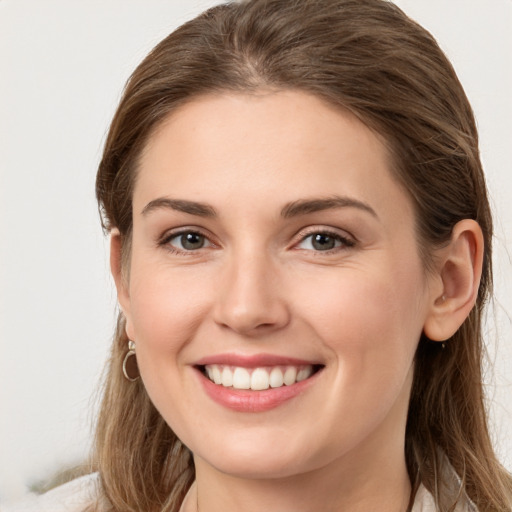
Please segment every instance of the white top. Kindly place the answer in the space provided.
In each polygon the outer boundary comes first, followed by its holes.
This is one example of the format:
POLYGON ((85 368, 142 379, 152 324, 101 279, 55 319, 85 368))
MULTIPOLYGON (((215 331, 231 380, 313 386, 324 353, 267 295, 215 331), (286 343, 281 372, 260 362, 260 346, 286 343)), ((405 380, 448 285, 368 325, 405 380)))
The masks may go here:
POLYGON ((1 505, 0 512, 82 512, 85 508, 93 503, 98 496, 99 484, 99 479, 97 473, 87 475, 83 476, 51 490, 41 495, 31 494, 21 502, 10 505, 1 505))
MULTIPOLYGON (((74 480, 56 488, 42 495, 32 495, 21 502, 13 505, 2 506, 0 512, 83 512, 87 506, 92 504, 98 495, 99 487, 99 480, 97 472, 74 480)), ((431 494, 421 485, 417 492, 412 512, 436 512, 434 500, 431 494)), ((466 505, 458 505, 455 512, 466 512, 477 511, 469 501, 466 505)))

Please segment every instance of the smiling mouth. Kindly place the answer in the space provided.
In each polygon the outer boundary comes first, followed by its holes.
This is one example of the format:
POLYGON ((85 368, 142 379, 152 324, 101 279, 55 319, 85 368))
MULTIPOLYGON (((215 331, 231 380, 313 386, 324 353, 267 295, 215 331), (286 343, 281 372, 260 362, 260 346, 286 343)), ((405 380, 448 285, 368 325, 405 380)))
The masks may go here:
POLYGON ((249 368, 244 367, 218 364, 209 364, 197 367, 203 374, 207 378, 212 382, 220 386, 237 390, 248 390, 259 391, 278 388, 285 386, 289 386, 308 379, 324 367, 323 365, 315 365, 311 364, 303 365, 292 365, 249 368))

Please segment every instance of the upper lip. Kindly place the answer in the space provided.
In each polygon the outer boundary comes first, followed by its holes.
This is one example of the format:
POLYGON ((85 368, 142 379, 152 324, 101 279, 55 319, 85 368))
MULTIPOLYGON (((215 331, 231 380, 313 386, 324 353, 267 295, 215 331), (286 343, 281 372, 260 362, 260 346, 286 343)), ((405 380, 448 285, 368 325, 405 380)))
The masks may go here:
POLYGON ((314 365, 323 364, 317 361, 307 360, 285 356, 269 354, 262 354, 248 355, 229 353, 219 354, 204 357, 194 363, 194 366, 203 366, 217 364, 222 365, 251 368, 275 366, 293 366, 314 365))

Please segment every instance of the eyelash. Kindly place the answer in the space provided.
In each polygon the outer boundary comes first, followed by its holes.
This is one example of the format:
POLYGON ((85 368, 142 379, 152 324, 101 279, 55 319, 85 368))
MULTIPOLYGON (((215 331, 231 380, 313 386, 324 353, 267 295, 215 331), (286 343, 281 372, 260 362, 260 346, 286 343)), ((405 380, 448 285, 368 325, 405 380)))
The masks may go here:
POLYGON ((198 250, 204 248, 202 247, 196 250, 190 250, 180 249, 171 245, 171 241, 178 238, 188 234, 200 236, 212 246, 215 245, 208 237, 200 231, 195 229, 183 229, 176 232, 168 233, 164 234, 162 238, 158 242, 158 246, 163 247, 167 250, 173 254, 185 255, 187 256, 194 255, 198 250))
MULTIPOLYGON (((296 250, 303 250, 320 255, 327 255, 342 251, 355 246, 356 242, 354 239, 343 236, 333 230, 316 228, 300 233, 300 240, 292 245, 295 247, 303 243, 308 239, 316 235, 323 235, 333 239, 341 244, 330 249, 324 250, 315 250, 296 248, 296 250)), ((192 249, 187 250, 174 247, 170 242, 174 239, 187 235, 196 235, 203 238, 209 245, 206 247, 216 246, 205 234, 198 230, 192 229, 183 229, 179 231, 165 234, 158 242, 158 246, 163 247, 170 252, 174 254, 186 255, 188 256, 192 255, 205 247, 201 247, 196 250, 192 249)))
MULTIPOLYGON (((298 246, 307 240, 307 239, 316 235, 323 235, 333 239, 341 244, 331 249, 323 250, 314 250, 304 249, 316 255, 330 255, 350 248, 356 246, 356 241, 352 238, 344 236, 332 230, 319 228, 315 228, 301 233, 299 242, 293 245, 298 246)), ((297 250, 302 250, 298 248, 297 250)))

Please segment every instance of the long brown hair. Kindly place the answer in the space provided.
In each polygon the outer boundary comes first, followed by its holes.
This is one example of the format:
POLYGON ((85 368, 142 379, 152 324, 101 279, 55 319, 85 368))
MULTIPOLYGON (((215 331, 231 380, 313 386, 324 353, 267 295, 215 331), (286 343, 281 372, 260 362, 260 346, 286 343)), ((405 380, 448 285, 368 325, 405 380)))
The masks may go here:
MULTIPOLYGON (((124 262, 129 259, 132 224, 132 194, 140 153, 156 127, 179 106, 197 96, 219 91, 249 92, 261 89, 295 89, 305 91, 347 110, 383 136, 393 154, 395 175, 409 193, 415 206, 418 244, 427 270, 433 248, 449 241, 454 224, 465 218, 475 219, 482 228, 485 244, 483 271, 476 306, 456 334, 445 343, 445 349, 423 337, 419 342, 405 440, 405 455, 412 484, 423 483, 434 495, 439 511, 453 510, 458 496, 444 491, 452 486, 469 496, 481 512, 511 510, 512 479, 496 459, 489 437, 482 385, 482 313, 492 285, 491 258, 492 222, 479 155, 477 132, 473 113, 455 72, 431 35, 390 2, 379 0, 254 0, 218 6, 180 27, 155 47, 130 78, 109 131, 97 177, 97 194, 105 230, 115 227, 122 233, 124 262), (459 478, 451 482, 442 475, 448 460, 459 478)), ((119 316, 96 434, 95 459, 100 472, 104 494, 116 511, 177 511, 195 475, 190 454, 151 404, 141 381, 130 383, 123 377, 120 366, 128 348, 123 315, 119 316)))

